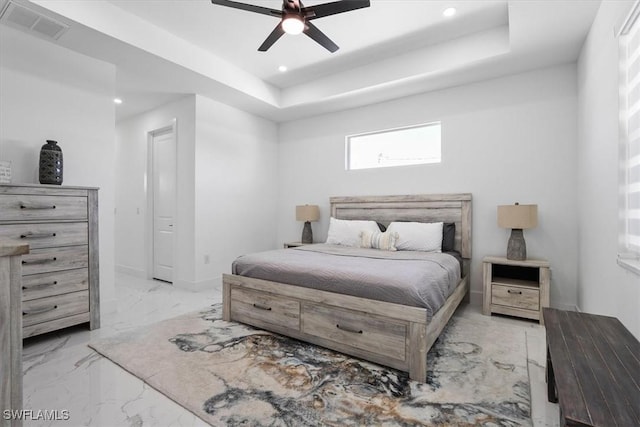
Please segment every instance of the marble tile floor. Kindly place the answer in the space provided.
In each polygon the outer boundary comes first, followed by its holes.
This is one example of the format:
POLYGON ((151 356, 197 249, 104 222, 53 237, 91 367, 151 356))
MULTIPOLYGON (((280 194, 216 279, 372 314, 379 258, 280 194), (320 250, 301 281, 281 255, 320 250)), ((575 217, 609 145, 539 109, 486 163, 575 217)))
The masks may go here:
MULTIPOLYGON (((219 288, 197 293, 178 289, 164 282, 145 280, 118 273, 116 277, 117 311, 103 315, 101 328, 92 332, 81 326, 25 340, 23 357, 24 371, 24 409, 58 411, 59 418, 68 413, 68 420, 26 420, 24 426, 204 426, 208 425, 188 411, 86 346, 91 340, 122 332, 196 310, 222 300, 219 288)), ((455 315, 471 318, 489 327, 496 322, 508 323, 524 329, 527 339, 528 366, 531 386, 532 418, 534 427, 559 425, 558 406, 547 402, 544 373, 545 355, 545 330, 534 322, 497 316, 488 317, 481 314, 481 307, 474 305, 463 305, 455 315)))

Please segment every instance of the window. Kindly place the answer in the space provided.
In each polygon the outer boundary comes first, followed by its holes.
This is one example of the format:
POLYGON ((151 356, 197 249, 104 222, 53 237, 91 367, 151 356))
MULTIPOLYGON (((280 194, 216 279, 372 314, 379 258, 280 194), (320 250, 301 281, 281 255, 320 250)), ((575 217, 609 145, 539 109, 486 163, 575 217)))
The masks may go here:
POLYGON ((353 135, 346 137, 346 169, 350 170, 434 163, 439 163, 441 159, 441 126, 440 122, 393 129, 353 135))
POLYGON ((621 231, 620 235, 621 247, 619 258, 619 263, 623 266, 640 274, 640 26, 638 18, 640 11, 639 2, 636 2, 620 33, 620 51, 621 67, 620 90, 621 156, 621 180, 621 231))

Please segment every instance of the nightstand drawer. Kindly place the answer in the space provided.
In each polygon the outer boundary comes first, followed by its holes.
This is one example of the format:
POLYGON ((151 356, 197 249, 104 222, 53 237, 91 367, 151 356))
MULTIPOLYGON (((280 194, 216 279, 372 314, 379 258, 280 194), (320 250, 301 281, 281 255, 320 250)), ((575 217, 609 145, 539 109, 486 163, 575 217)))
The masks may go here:
POLYGON ((48 220, 87 220, 88 216, 87 197, 61 196, 14 195, 4 194, 0 196, 0 217, 4 221, 48 220))
POLYGON ((538 289, 530 289, 519 287, 492 284, 492 298, 491 303, 493 304, 519 308, 538 311, 540 308, 540 293, 538 289))

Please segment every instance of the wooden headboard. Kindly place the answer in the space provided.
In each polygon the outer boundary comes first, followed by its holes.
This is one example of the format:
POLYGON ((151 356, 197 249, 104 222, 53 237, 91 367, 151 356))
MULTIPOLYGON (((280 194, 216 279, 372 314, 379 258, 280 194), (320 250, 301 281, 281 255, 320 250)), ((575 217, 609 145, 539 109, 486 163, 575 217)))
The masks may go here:
POLYGON ((346 219, 373 220, 386 226, 393 221, 434 222, 455 223, 455 249, 460 252, 465 260, 471 260, 472 216, 472 197, 470 193, 463 193, 459 194, 405 195, 380 196, 330 197, 331 216, 338 219, 346 219))

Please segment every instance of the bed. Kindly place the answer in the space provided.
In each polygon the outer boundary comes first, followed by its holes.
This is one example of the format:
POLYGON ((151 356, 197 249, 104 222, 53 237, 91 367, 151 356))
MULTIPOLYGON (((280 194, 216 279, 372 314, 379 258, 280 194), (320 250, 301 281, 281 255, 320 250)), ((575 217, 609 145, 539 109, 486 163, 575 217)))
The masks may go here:
MULTIPOLYGON (((223 274, 223 319, 247 324, 329 348, 383 365, 408 372, 411 379, 422 382, 426 380, 427 353, 462 300, 468 298, 471 251, 471 194, 441 194, 435 195, 372 196, 368 197, 331 197, 331 217, 339 219, 373 220, 385 226, 394 221, 455 223, 454 249, 460 254, 460 278, 435 312, 411 302, 399 303, 329 291, 301 283, 291 284, 234 274, 223 274)), ((318 251, 312 248, 301 248, 307 251, 318 251)))

